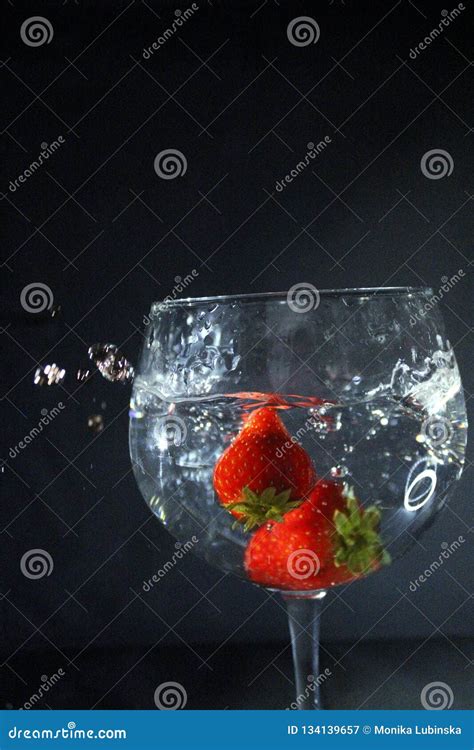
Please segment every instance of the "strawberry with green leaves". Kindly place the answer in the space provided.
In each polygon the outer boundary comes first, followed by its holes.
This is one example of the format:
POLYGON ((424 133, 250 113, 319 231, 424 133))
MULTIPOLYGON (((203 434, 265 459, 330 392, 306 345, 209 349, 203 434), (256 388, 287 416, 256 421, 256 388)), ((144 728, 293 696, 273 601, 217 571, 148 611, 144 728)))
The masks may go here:
MULTIPOLYGON (((301 591, 327 588, 362 576, 389 562, 391 558, 383 548, 378 529, 380 521, 380 512, 376 506, 361 508, 353 493, 335 482, 320 480, 308 498, 295 508, 285 513, 283 519, 265 521, 264 515, 258 507, 253 514, 260 514, 261 526, 252 536, 245 553, 245 568, 250 579, 263 586, 276 589, 301 591)), ((240 520, 245 522, 245 513, 240 520)))
POLYGON ((295 508, 300 501, 308 496, 316 481, 316 477, 310 457, 302 447, 292 439, 274 407, 260 407, 248 416, 242 429, 233 442, 224 452, 217 462, 214 471, 214 487, 219 500, 238 519, 245 518, 245 526, 247 531, 266 520, 282 520, 284 513, 295 508))

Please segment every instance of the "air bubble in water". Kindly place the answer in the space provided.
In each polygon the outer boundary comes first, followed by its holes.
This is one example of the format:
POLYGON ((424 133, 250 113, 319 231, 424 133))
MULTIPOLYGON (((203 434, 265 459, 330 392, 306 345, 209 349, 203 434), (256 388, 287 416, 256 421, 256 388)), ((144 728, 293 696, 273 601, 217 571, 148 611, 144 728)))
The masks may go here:
POLYGON ((338 466, 333 466, 330 471, 331 476, 335 478, 342 478, 346 476, 349 472, 347 468, 343 465, 336 465, 338 466))
POLYGON ((36 369, 34 377, 34 384, 41 386, 47 385, 48 386, 60 384, 64 379, 66 373, 65 369, 58 367, 54 362, 50 365, 40 366, 36 369))
POLYGON ((104 422, 102 414, 93 414, 88 417, 87 427, 94 433, 98 433, 102 431, 104 427, 104 422))
POLYGON ((110 343, 106 344, 97 343, 90 347, 88 351, 89 357, 95 364, 105 379, 111 382, 119 382, 126 383, 131 381, 134 376, 134 368, 116 346, 110 343))

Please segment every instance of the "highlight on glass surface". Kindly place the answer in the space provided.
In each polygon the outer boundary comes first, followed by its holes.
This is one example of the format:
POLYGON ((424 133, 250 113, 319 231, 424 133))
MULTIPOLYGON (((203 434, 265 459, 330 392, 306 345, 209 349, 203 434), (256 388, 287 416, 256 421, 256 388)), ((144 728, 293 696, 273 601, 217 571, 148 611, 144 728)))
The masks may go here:
POLYGON ((293 647, 299 708, 320 708, 317 683, 308 692, 308 675, 319 674, 318 647, 320 603, 328 589, 355 581, 380 570, 411 547, 446 501, 451 486, 461 476, 466 442, 466 413, 459 372, 439 310, 427 304, 433 292, 427 288, 397 288, 318 290, 311 284, 296 284, 289 292, 178 300, 152 304, 140 361, 135 373, 130 414, 130 450, 137 483, 152 512, 183 545, 193 538, 193 552, 224 571, 229 571, 267 589, 281 592, 287 603, 293 647))

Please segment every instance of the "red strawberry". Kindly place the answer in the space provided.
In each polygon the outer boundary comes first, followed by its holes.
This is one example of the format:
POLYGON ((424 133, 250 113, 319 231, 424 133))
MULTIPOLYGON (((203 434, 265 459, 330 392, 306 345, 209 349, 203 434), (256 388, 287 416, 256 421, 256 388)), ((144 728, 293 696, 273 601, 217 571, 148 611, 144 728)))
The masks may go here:
POLYGON ((352 492, 345 493, 342 486, 330 481, 320 480, 307 500, 297 508, 286 513, 282 521, 269 521, 254 533, 247 547, 245 555, 245 566, 250 579, 256 583, 271 588, 286 590, 315 590, 329 587, 356 578, 389 562, 388 553, 384 552, 377 529, 380 521, 380 511, 374 506, 362 510, 352 492))
POLYGON ((242 429, 232 444, 226 449, 217 462, 214 471, 214 487, 221 503, 227 507, 238 518, 246 515, 247 529, 260 524, 271 518, 281 520, 283 511, 296 507, 294 501, 300 501, 308 495, 316 481, 316 476, 309 456, 303 448, 294 441, 273 407, 261 407, 248 416, 242 429))

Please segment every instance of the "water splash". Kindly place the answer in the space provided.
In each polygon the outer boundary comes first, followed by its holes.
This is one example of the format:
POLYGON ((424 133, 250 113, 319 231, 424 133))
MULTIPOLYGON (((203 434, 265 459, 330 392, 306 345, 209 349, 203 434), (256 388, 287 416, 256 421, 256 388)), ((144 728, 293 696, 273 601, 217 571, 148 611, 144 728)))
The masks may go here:
POLYGON ((120 351, 116 345, 108 343, 107 344, 97 343, 89 348, 88 352, 89 358, 93 361, 104 378, 110 382, 116 382, 127 383, 132 381, 134 376, 134 369, 131 364, 120 351))

